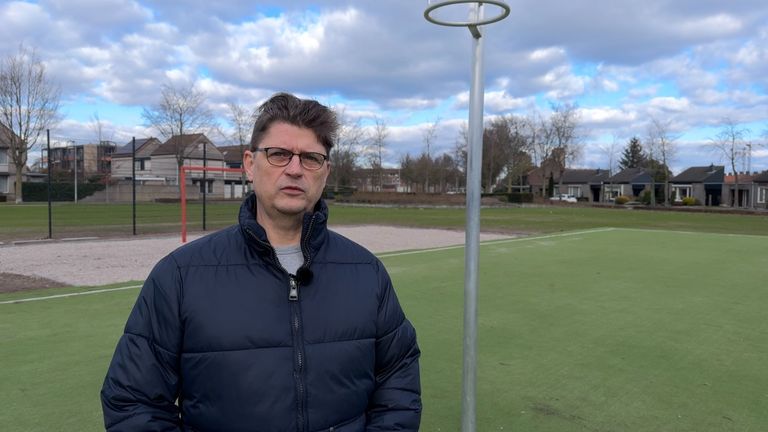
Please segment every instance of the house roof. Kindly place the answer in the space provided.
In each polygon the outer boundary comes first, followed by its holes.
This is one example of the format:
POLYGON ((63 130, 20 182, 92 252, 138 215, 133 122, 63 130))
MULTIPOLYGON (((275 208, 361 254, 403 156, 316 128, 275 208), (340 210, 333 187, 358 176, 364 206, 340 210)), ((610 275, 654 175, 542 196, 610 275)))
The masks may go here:
POLYGON ((12 134, 15 135, 13 131, 1 123, 0 124, 0 148, 10 148, 10 141, 12 134))
POLYGON ((724 166, 709 165, 709 166, 690 167, 679 174, 670 179, 670 183, 723 183, 724 179, 724 166))
POLYGON ((177 150, 183 148, 184 150, 183 154, 185 158, 196 159, 203 159, 203 147, 205 144, 206 150, 206 158, 210 160, 223 160, 223 155, 219 150, 204 134, 196 133, 197 134, 174 135, 152 152, 152 156, 173 155, 177 155, 177 150))
POLYGON ((246 144, 241 149, 241 145, 223 146, 217 146, 218 149, 221 153, 226 163, 242 163, 243 157, 243 151, 249 149, 250 146, 246 144))
POLYGON ((527 180, 527 184, 534 186, 540 186, 546 183, 550 175, 553 177, 554 182, 558 182, 559 178, 559 171, 552 171, 543 167, 537 167, 532 169, 526 173, 527 180))
MULTIPOLYGON (((155 148, 162 143, 156 138, 150 137, 148 138, 136 139, 136 155, 140 157, 146 157, 150 155, 155 148)), ((133 143, 130 142, 116 149, 112 156, 131 156, 133 151, 132 149, 133 143)))
POLYGON ((562 177, 562 184, 599 184, 608 179, 609 177, 609 173, 606 169, 566 169, 562 177))
MULTIPOLYGON (((739 173, 739 181, 740 185, 742 185, 753 182, 757 175, 755 174, 739 173)), ((736 184, 736 176, 733 174, 729 174, 724 176, 724 183, 729 184, 736 184)))
POLYGON ((632 183, 636 184, 640 183, 645 184, 650 184, 652 179, 650 174, 643 168, 627 168, 608 178, 605 182, 616 183, 632 183))
POLYGON ((753 180, 756 183, 768 183, 768 170, 767 170, 763 172, 754 177, 753 180))

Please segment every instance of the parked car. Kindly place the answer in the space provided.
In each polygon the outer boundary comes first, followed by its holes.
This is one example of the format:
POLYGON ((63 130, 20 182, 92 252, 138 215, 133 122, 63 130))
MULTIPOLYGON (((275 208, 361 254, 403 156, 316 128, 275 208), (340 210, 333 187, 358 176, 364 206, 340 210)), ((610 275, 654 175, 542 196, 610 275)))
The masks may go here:
POLYGON ((560 194, 550 197, 551 202, 552 201, 558 201, 562 202, 575 203, 577 202, 577 198, 573 195, 565 194, 560 194))

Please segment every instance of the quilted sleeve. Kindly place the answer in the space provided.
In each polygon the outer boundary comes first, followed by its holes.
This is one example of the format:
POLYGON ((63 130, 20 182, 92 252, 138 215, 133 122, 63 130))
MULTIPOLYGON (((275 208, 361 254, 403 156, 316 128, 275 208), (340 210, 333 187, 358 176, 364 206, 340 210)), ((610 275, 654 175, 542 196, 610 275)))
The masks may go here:
POLYGON ((370 432, 379 431, 418 431, 421 417, 421 397, 419 363, 420 351, 417 344, 415 329, 406 318, 401 308, 386 270, 378 263, 380 290, 380 301, 377 319, 377 335, 375 345, 376 354, 375 369, 376 388, 368 406, 366 431, 370 432))
POLYGON ((176 401, 179 391, 179 359, 182 337, 180 317, 181 281, 178 267, 171 256, 167 256, 156 265, 145 282, 129 317, 123 334, 118 343, 101 390, 101 398, 105 424, 107 431, 171 431, 180 430, 179 410, 176 401))

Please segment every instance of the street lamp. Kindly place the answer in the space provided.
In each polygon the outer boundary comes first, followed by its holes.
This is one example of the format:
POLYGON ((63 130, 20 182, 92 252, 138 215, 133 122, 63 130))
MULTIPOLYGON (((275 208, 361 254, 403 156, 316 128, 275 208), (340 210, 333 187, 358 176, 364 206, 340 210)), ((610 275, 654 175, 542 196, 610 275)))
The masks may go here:
POLYGON ((466 223, 464 318, 462 396, 462 432, 476 432, 476 380, 477 358, 477 285, 479 244, 483 119, 484 88, 483 79, 483 39, 480 26, 494 23, 502 20, 510 14, 510 8, 505 2, 496 0, 443 0, 430 2, 424 13, 425 20, 435 24, 452 27, 468 27, 472 37, 472 80, 470 89, 469 112, 469 136, 467 160, 466 223), (466 20, 449 20, 437 17, 438 10, 446 11, 450 6, 471 3, 470 12, 466 20), (483 13, 485 4, 498 8, 497 14, 486 18, 483 13))

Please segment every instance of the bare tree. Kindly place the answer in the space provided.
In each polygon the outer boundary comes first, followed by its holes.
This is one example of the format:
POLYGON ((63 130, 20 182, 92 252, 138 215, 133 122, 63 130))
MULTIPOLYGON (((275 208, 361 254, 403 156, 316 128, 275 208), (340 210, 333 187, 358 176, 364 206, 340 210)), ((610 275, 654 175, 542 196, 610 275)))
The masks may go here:
POLYGON ((505 117, 508 124, 508 128, 510 132, 510 144, 508 163, 506 168, 507 174, 507 189, 508 193, 512 193, 512 185, 515 177, 519 177, 519 184, 522 185, 522 177, 525 171, 530 169, 531 159, 529 152, 532 152, 532 144, 527 133, 528 127, 528 118, 512 115, 505 117))
POLYGON ((28 159, 28 154, 36 147, 37 142, 44 130, 53 126, 59 119, 60 88, 51 81, 46 73, 46 68, 34 50, 21 45, 16 53, 7 56, 0 61, 0 124, 5 130, 1 131, 9 145, 10 158, 15 168, 15 203, 23 203, 22 189, 23 175, 28 159))
POLYGON ((551 154, 559 171, 558 186, 562 186, 563 175, 566 168, 581 157, 581 137, 578 131, 580 117, 578 111, 578 106, 575 104, 567 103, 565 104, 553 104, 552 107, 553 112, 549 120, 550 135, 553 141, 555 151, 551 154))
POLYGON ((157 104, 143 110, 142 115, 147 125, 157 130, 161 136, 168 139, 179 135, 179 139, 172 140, 176 161, 179 168, 183 165, 186 156, 194 149, 185 147, 183 137, 185 133, 207 133, 216 128, 215 118, 206 105, 205 94, 195 89, 193 85, 177 87, 169 83, 162 86, 160 100, 157 104))
MULTIPOLYGON (((228 115, 228 120, 232 127, 231 139, 239 146, 239 151, 241 158, 249 143, 249 139, 256 117, 256 111, 253 109, 249 109, 242 105, 231 100, 227 105, 229 110, 228 115)), ((244 170, 241 176, 241 180, 244 190, 247 188, 247 175, 244 170)))
POLYGON ((430 173, 432 166, 431 146, 434 144, 437 138, 437 130, 440 119, 436 118, 433 123, 427 126, 422 132, 422 140, 425 146, 426 157, 425 176, 425 192, 430 192, 430 173))
POLYGON ((111 142, 115 131, 107 131, 104 123, 100 118, 98 112, 94 112, 90 119, 90 127, 96 136, 97 148, 99 163, 100 167, 99 172, 104 174, 101 179, 105 186, 105 196, 106 202, 109 202, 110 183, 111 179, 110 175, 111 167, 106 165, 106 158, 102 157, 105 153, 103 153, 108 146, 112 145, 111 142))
POLYGON ((557 142, 553 130, 550 126, 548 121, 537 111, 532 111, 527 117, 527 123, 526 121, 528 139, 531 144, 531 149, 533 154, 534 164, 540 167, 543 181, 541 188, 541 194, 545 197, 546 179, 552 175, 551 168, 552 157, 557 147, 557 142))
POLYGON ((512 148, 511 147, 512 136, 509 123, 505 117, 496 117, 489 121, 483 132, 483 152, 482 171, 485 176, 484 180, 486 193, 491 193, 496 182, 503 171, 508 166, 512 148))
POLYGON ((457 192, 460 188, 460 180, 462 179, 466 180, 467 164, 468 132, 468 124, 464 121, 460 126, 453 150, 453 158, 455 165, 456 172, 454 188, 457 192))
POLYGON ((98 145, 105 141, 112 141, 114 134, 114 130, 107 130, 105 123, 101 120, 98 112, 94 112, 90 118, 90 127, 96 136, 98 145))
MULTIPOLYGON (((669 206, 670 191, 669 182, 669 172, 668 167, 670 162, 674 159, 676 152, 675 141, 680 137, 671 132, 671 121, 663 122, 652 116, 648 128, 648 140, 647 144, 650 148, 649 153, 651 156, 655 154, 659 157, 661 164, 661 172, 664 182, 664 205, 669 206)), ((652 156, 649 160, 652 164, 654 160, 652 156)), ((654 179, 657 173, 653 173, 654 179)))
POLYGON ((372 145, 372 151, 369 155, 369 162, 378 183, 378 188, 381 192, 383 185, 383 150, 386 145, 386 140, 389 134, 389 130, 384 120, 375 116, 373 129, 371 132, 370 140, 372 145))
POLYGON ((741 205, 739 198, 739 172, 736 165, 741 161, 745 150, 746 144, 745 138, 749 133, 749 128, 741 127, 729 118, 724 118, 720 130, 710 141, 710 146, 724 158, 730 166, 733 173, 735 182, 732 203, 733 207, 740 207, 741 205))
MULTIPOLYGON (((609 145, 599 146, 600 151, 605 154, 608 160, 608 165, 609 177, 611 177, 615 174, 615 170, 617 163, 617 159, 619 151, 619 137, 615 133, 612 137, 612 141, 609 145)), ((606 194, 604 189, 601 193, 600 202, 603 202, 606 194)), ((611 192, 610 193, 612 194, 613 187, 612 182, 609 183, 611 192)))
POLYGON ((335 191, 338 191, 340 186, 351 186, 353 181, 354 172, 358 165, 358 160, 360 149, 364 144, 366 136, 365 132, 360 123, 360 119, 350 117, 342 107, 335 110, 340 125, 336 142, 330 153, 330 161, 332 165, 329 184, 333 184, 335 191))
POLYGON ((407 192, 412 192, 414 184, 418 184, 417 177, 418 173, 416 171, 415 164, 415 160, 408 153, 400 157, 400 176, 401 182, 405 184, 407 192))

